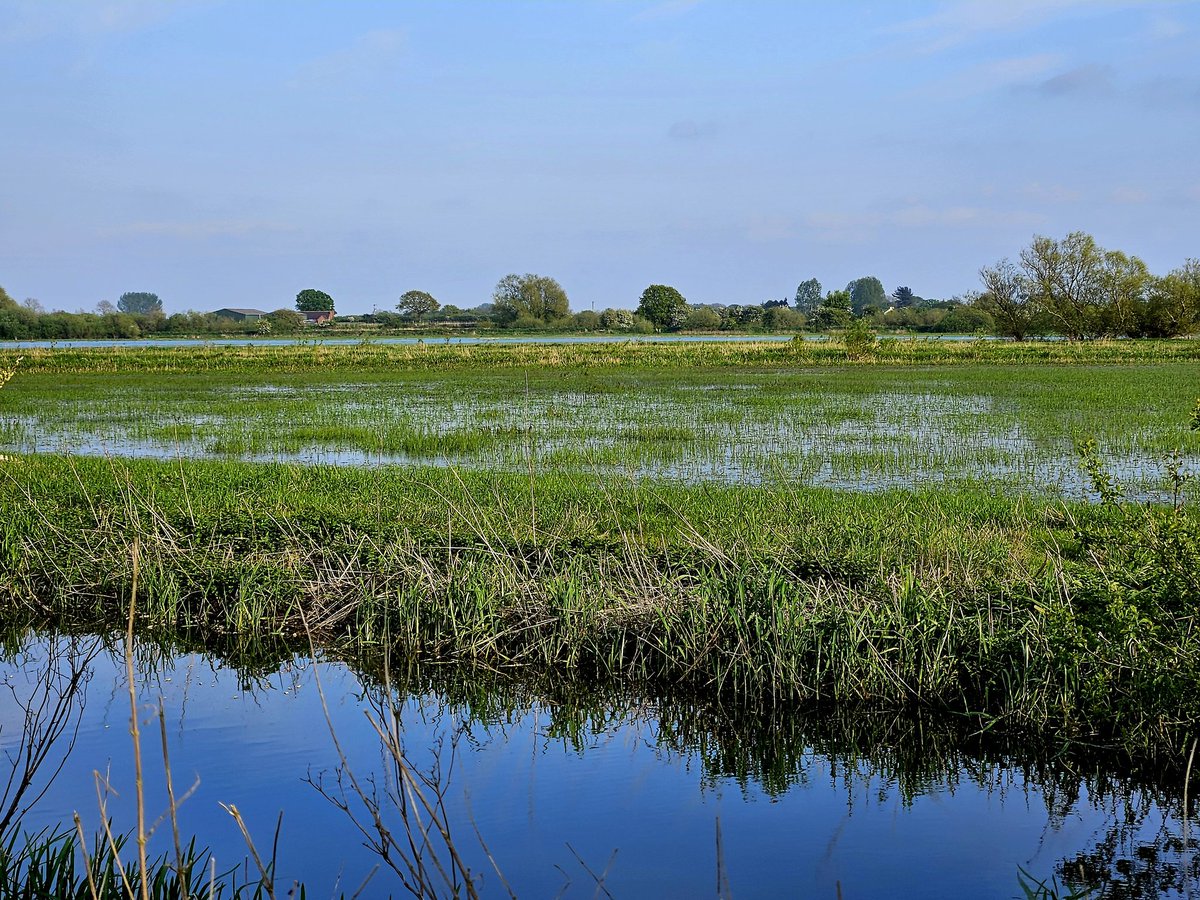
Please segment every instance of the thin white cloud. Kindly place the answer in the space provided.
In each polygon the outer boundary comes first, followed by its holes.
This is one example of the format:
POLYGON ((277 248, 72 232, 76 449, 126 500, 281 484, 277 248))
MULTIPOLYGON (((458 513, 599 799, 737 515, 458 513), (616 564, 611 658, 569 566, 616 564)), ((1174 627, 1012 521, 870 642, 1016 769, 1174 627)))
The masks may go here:
POLYGON ((1145 191, 1140 189, 1127 186, 1119 186, 1111 191, 1111 197, 1113 202, 1124 205, 1140 205, 1149 202, 1150 198, 1149 194, 1145 191))
POLYGON ((350 45, 310 60, 299 67, 295 76, 289 83, 291 87, 307 87, 315 84, 339 80, 360 73, 368 73, 397 62, 403 58, 407 48, 407 32, 403 29, 377 29, 359 36, 350 45))
POLYGON ((215 237, 234 237, 255 234, 288 232, 297 230, 296 225, 256 220, 236 220, 155 221, 144 221, 102 229, 97 234, 106 238, 128 236, 160 236, 187 239, 205 239, 215 237))
POLYGON ((919 50, 930 54, 998 33, 1020 33, 1069 15, 1085 15, 1125 8, 1136 8, 1145 5, 1141 0, 948 0, 933 14, 903 21, 886 30, 890 32, 915 36, 924 41, 919 50))
POLYGON ((677 17, 684 15, 692 11, 701 4, 704 0, 661 0, 630 17, 632 22, 648 22, 677 17))
POLYGON ((1174 18, 1162 14, 1151 17, 1146 34, 1151 40, 1162 41, 1173 40, 1187 33, 1189 29, 1181 22, 1174 18))
POLYGON ((763 215, 752 218, 744 227, 744 235, 746 240, 756 243, 771 243, 777 241, 790 239, 796 237, 796 223, 792 218, 778 215, 763 215))
POLYGON ((1113 79, 1113 70, 1109 65, 1087 64, 1063 72, 1041 82, 1036 89, 1044 95, 1054 97, 1076 95, 1090 95, 1094 96, 1109 95, 1115 92, 1116 88, 1113 79))
POLYGON ((1058 205, 1074 203, 1080 201, 1082 194, 1077 190, 1068 188, 1060 184, 1044 184, 1040 182, 1031 182, 1018 189, 1018 193, 1026 199, 1036 203, 1058 205))
POLYGON ((156 25, 191 7, 216 2, 220 0, 177 0, 169 3, 162 0, 104 0, 100 2, 55 2, 51 0, 7 0, 4 21, 0 25, 0 43, 23 43, 61 36, 90 41, 118 34, 133 33, 156 25))
POLYGON ((924 84, 917 88, 914 93, 937 100, 960 100, 990 91, 1027 83, 1044 76, 1058 68, 1062 63, 1062 57, 1054 53, 1042 53, 1024 56, 1004 58, 983 62, 955 71, 924 84))
POLYGON ((698 141, 715 136, 718 131, 717 123, 710 121, 699 121, 688 119, 675 122, 668 128, 668 135, 671 139, 685 142, 698 141))
POLYGON ((938 208, 919 203, 913 203, 886 210, 841 211, 809 213, 803 223, 810 228, 836 232, 870 230, 890 228, 954 227, 981 224, 991 225, 1000 224, 1025 225, 1042 221, 1040 214, 1023 211, 1002 211, 984 207, 959 205, 938 208))

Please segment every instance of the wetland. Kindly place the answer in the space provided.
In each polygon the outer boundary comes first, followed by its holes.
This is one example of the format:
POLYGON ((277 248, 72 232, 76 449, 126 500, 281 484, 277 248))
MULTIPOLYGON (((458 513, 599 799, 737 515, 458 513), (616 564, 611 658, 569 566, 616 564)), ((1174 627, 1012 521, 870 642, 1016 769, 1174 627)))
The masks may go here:
MULTIPOLYGON (((203 785, 179 810, 187 832, 256 883, 243 837, 217 801, 238 806, 262 847, 284 812, 273 877, 302 881, 311 896, 353 892, 381 858, 335 798, 363 801, 336 773, 361 768, 387 801, 410 772, 437 798, 463 870, 436 894, 507 896, 504 878, 520 896, 611 891, 616 896, 915 894, 1152 896, 1195 893, 1193 757, 1200 693, 1195 611, 1200 592, 1196 481, 1200 346, 1192 342, 881 342, 855 356, 835 342, 42 348, 0 351, 0 366, 17 372, 0 393, 0 544, 8 684, 17 686, 1 738, 9 740, 39 680, 73 643, 89 643, 86 711, 61 773, 23 819, 25 829, 56 828, 87 811, 87 836, 100 827, 90 773, 112 761, 111 782, 129 784, 129 673, 144 716, 177 743, 176 779, 203 785), (136 583, 131 634, 121 636, 136 583)), ((405 883, 385 862, 361 896, 402 895, 405 883)), ((122 830, 133 827, 127 792, 110 807, 122 830)))

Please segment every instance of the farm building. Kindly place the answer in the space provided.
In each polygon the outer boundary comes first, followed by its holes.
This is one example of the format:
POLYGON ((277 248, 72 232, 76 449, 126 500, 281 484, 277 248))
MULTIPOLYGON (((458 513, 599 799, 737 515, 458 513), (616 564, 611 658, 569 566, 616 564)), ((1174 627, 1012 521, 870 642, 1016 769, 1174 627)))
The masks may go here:
POLYGON ((325 324, 333 321, 335 314, 335 310, 310 310, 302 312, 306 320, 306 324, 315 325, 325 324))
POLYGON ((268 313, 262 310, 247 308, 223 308, 218 310, 214 311, 213 315, 218 317, 230 319, 236 321, 254 321, 265 317, 268 313))

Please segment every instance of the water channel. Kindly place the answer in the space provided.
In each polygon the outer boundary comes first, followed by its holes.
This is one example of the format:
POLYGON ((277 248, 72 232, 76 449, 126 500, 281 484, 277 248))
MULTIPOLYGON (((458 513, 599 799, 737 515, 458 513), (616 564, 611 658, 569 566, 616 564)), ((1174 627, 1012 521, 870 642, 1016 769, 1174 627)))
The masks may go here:
MULTIPOLYGON (((1184 828, 1180 788, 1095 763, 1035 758, 1021 742, 956 732, 951 724, 892 714, 725 709, 619 686, 571 688, 449 668, 417 670, 391 661, 386 689, 378 661, 368 666, 286 651, 228 661, 177 644, 138 643, 134 655, 150 816, 166 806, 158 715, 161 702, 176 792, 198 784, 179 812, 181 829, 212 849, 221 867, 243 864, 247 847, 222 803, 237 805, 259 847, 269 849, 279 822, 277 883, 304 882, 311 898, 353 893, 374 870, 362 897, 404 896, 398 880, 364 844, 364 832, 324 794, 344 799, 371 837, 371 821, 349 783, 346 764, 366 791, 380 791, 382 816, 397 828, 397 808, 387 798, 398 772, 371 722, 396 720, 411 771, 436 774, 453 839, 486 896, 509 896, 487 856, 489 852, 517 896, 702 897, 1022 897, 1021 881, 1091 886, 1099 897, 1197 896, 1200 886, 1195 835, 1184 828)), ((12 763, 29 707, 49 689, 57 696, 72 668, 86 675, 68 695, 69 723, 34 782, 47 791, 20 822, 26 831, 70 825, 76 811, 89 832, 100 827, 97 773, 120 795, 107 797, 107 812, 118 831, 134 827, 130 710, 121 638, 9 634, 0 673, 0 745, 12 763)), ((160 853, 169 847, 165 826, 154 839, 160 853)))

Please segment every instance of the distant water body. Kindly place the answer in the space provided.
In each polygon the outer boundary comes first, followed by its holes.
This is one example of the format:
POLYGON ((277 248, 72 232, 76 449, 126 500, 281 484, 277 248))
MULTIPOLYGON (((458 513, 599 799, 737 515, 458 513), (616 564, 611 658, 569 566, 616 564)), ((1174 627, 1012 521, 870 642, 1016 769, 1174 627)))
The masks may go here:
MULTIPOLYGON (((0 341, 0 349, 56 349, 185 347, 224 346, 292 346, 299 345, 350 346, 362 343, 377 345, 449 344, 457 345, 562 344, 606 344, 631 342, 654 343, 786 342, 793 339, 792 335, 591 335, 587 336, 437 337, 382 337, 256 338, 163 339, 52 340, 0 341)), ((968 341, 992 338, 968 334, 942 334, 901 338, 908 340, 968 341)), ((824 342, 829 340, 828 335, 801 335, 803 341, 824 342)))

